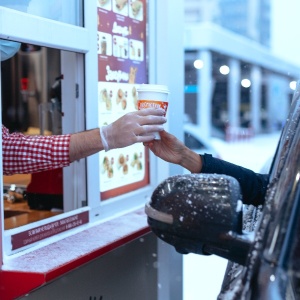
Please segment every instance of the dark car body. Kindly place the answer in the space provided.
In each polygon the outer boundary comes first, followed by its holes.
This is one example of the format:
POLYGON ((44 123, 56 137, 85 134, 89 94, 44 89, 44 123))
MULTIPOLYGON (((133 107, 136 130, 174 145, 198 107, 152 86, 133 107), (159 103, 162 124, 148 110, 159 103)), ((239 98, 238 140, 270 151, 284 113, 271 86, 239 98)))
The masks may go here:
POLYGON ((300 176, 300 92, 298 84, 293 100, 288 118, 280 139, 270 172, 270 181, 264 205, 262 208, 247 207, 244 211, 244 230, 253 231, 254 237, 245 266, 242 266, 229 262, 220 293, 218 299, 284 299, 300 299, 300 186, 299 182, 300 176))
POLYGON ((213 174, 194 174, 173 176, 161 183, 154 191, 151 200, 146 206, 146 212, 148 216, 148 222, 154 233, 161 239, 174 246, 177 251, 184 254, 193 253, 204 255, 216 254, 229 260, 218 300, 267 300, 300 299, 300 90, 299 83, 293 98, 289 115, 279 141, 269 174, 269 184, 265 199, 264 205, 260 207, 240 205, 242 199, 239 190, 239 184, 233 177, 213 174))

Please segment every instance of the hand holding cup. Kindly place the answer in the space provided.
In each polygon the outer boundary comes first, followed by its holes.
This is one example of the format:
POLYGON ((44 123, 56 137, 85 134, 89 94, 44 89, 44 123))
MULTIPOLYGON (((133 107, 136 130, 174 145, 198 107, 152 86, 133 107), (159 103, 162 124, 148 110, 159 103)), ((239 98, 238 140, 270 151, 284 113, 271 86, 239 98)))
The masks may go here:
MULTIPOLYGON (((165 111, 165 115, 166 115, 168 107, 168 102, 169 92, 168 87, 164 85, 142 84, 137 87, 138 99, 138 110, 140 110, 150 108, 161 108, 165 111)), ((160 139, 160 135, 157 131, 155 134, 155 139, 160 139)))

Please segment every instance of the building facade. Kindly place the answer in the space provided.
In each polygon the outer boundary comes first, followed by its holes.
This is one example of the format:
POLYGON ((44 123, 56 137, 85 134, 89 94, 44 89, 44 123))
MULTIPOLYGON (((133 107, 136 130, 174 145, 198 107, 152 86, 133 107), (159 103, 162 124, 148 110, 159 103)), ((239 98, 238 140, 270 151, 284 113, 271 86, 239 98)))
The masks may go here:
POLYGON ((288 85, 299 78, 299 67, 274 56, 270 47, 270 32, 271 12, 270 1, 225 0, 213 1, 199 1, 187 0, 185 6, 185 112, 193 123, 198 124, 200 129, 207 135, 217 135, 225 138, 229 130, 240 130, 249 134, 279 130, 287 117, 293 91, 288 85))

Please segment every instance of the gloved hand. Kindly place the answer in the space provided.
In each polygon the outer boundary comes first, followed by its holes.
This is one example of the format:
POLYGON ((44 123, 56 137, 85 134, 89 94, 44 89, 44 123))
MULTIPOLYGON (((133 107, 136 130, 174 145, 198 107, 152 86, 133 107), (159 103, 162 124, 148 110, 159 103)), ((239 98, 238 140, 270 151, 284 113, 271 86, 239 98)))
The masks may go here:
POLYGON ((114 122, 106 126, 100 127, 100 134, 103 146, 106 152, 107 150, 125 147, 133 144, 139 142, 151 142, 154 138, 154 132, 163 131, 163 125, 166 121, 166 118, 164 117, 165 111, 162 109, 158 109, 148 108, 150 109, 145 109, 128 113, 120 118, 114 122))

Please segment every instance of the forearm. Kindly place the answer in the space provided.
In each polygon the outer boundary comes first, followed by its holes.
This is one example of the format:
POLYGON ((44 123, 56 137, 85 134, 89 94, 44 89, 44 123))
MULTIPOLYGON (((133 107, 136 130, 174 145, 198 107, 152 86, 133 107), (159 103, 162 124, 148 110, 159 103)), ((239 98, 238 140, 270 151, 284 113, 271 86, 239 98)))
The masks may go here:
POLYGON ((97 128, 95 129, 89 130, 84 132, 76 133, 71 135, 70 144, 70 153, 69 151, 70 158, 70 162, 84 158, 88 156, 96 153, 104 149, 100 136, 99 129, 97 128))
POLYGON ((180 165, 184 168, 188 170, 192 173, 200 173, 202 169, 202 160, 201 156, 193 151, 192 151, 188 148, 186 146, 182 152, 182 155, 180 165))
POLYGON ((8 129, 3 126, 2 129, 2 150, 3 172, 6 175, 10 175, 18 173, 23 174, 42 171, 68 166, 70 162, 69 159, 69 147, 70 135, 52 136, 30 136, 19 133, 15 133, 9 134, 8 129))
POLYGON ((239 182, 243 196, 243 202, 246 204, 251 204, 256 206, 264 203, 269 178, 268 174, 259 174, 252 171, 246 168, 230 163, 226 161, 215 158, 210 155, 206 154, 202 156, 202 173, 211 173, 222 174, 234 177, 239 182))

